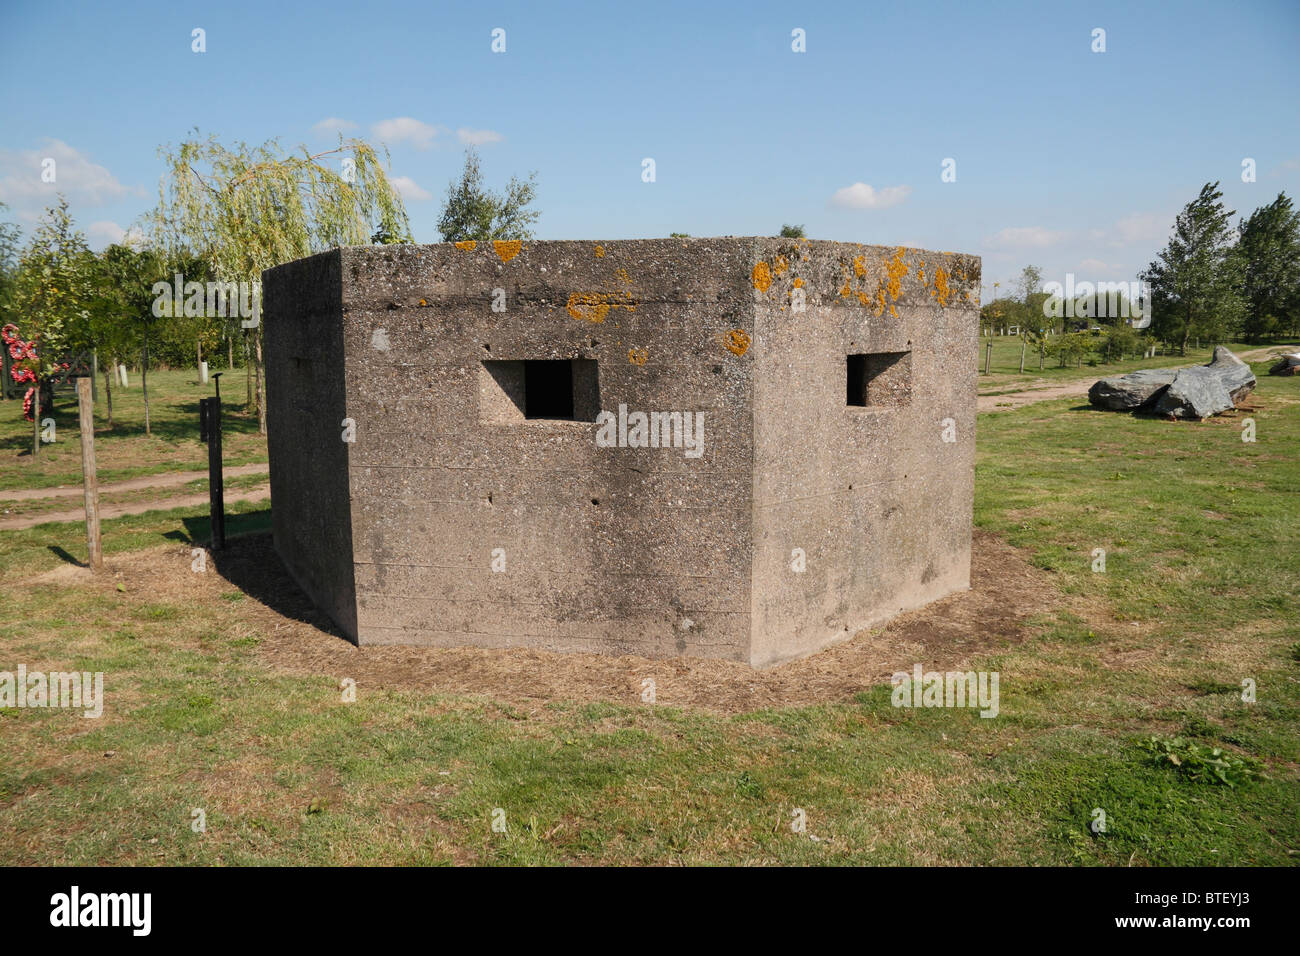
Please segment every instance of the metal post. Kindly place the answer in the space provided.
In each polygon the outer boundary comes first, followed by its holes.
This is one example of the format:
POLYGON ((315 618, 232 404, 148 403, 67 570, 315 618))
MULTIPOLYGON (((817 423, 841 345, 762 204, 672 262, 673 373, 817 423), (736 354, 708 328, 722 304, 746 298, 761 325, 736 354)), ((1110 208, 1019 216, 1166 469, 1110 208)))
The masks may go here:
POLYGON ((211 550, 223 550, 225 542, 224 509, 224 492, 222 472, 221 411, 218 397, 201 399, 200 404, 200 421, 201 439, 207 441, 209 454, 209 473, 211 550))

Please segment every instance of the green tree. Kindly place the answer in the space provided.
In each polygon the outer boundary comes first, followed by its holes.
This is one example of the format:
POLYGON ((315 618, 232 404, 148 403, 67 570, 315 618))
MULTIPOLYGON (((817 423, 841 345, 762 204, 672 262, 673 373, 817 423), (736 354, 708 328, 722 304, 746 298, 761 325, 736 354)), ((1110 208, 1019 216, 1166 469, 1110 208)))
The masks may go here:
POLYGON ((1138 352, 1139 338, 1138 333, 1126 324, 1120 323, 1112 326, 1105 331, 1102 338, 1102 350, 1105 361, 1109 362, 1122 360, 1125 354, 1138 352))
POLYGON ((788 238, 801 239, 805 238, 805 234, 803 225, 797 225, 783 224, 779 234, 780 238, 788 238))
MULTIPOLYGON (((11 321, 12 309, 12 299, 21 250, 21 231, 16 224, 0 221, 0 324, 11 321)), ((8 208, 5 203, 0 202, 0 216, 8 208)))
POLYGON ((450 182, 447 199, 437 226, 444 242, 531 239, 533 234, 530 227, 538 220, 540 213, 528 208, 535 199, 535 172, 525 182, 511 177, 504 194, 495 194, 483 185, 480 162, 476 149, 466 150, 464 166, 459 180, 450 182))
MULTIPOLYGON (((13 303, 21 246, 21 231, 16 224, 0 221, 0 327, 16 321, 13 303)), ((7 381, 0 381, 0 401, 6 400, 8 388, 14 383, 7 381)), ((0 201, 0 216, 9 207, 0 201)))
MULTIPOLYGON (((409 221, 399 194, 388 178, 376 150, 362 140, 342 140, 337 148, 313 154, 303 147, 300 154, 286 154, 276 139, 254 148, 240 142, 226 147, 214 138, 199 139, 197 135, 174 149, 159 150, 167 168, 158 205, 149 219, 150 232, 172 262, 184 254, 196 255, 212 265, 217 281, 246 282, 259 289, 262 271, 279 264, 338 246, 366 244, 377 231, 409 235, 409 221)), ((266 417, 262 371, 261 324, 245 331, 254 361, 255 402, 261 431, 266 432, 266 417)))
MULTIPOLYGON (((1127 319, 1136 315, 1136 304, 1129 302, 1125 289, 1099 288, 1092 293, 1080 296, 1074 301, 1074 315, 1083 322, 1085 328, 1127 325, 1127 319)), ((1105 286, 1105 282, 1098 285, 1105 286)))
POLYGON ((71 349, 89 345, 88 323, 93 257, 89 251, 83 234, 76 228, 65 197, 60 194, 57 204, 45 210, 20 258, 14 280, 11 300, 20 333, 36 345, 35 356, 26 362, 36 376, 33 412, 33 456, 39 453, 40 410, 49 406, 52 397, 51 376, 69 356, 71 349))
POLYGON ((1065 367, 1070 364, 1081 366, 1084 357, 1093 349, 1093 336, 1086 332, 1069 332, 1053 336, 1051 343, 1048 347, 1051 353, 1057 356, 1060 367, 1065 367))
POLYGON ((1196 199, 1186 205, 1176 218, 1173 234, 1167 246, 1141 276, 1150 287, 1154 331, 1163 341, 1179 343, 1183 355, 1193 334, 1221 342, 1238 325, 1245 306, 1240 291, 1242 276, 1241 260, 1234 247, 1236 232, 1228 222, 1235 212, 1224 208, 1218 182, 1205 184, 1196 199))
POLYGON ((1034 265, 1028 265, 1023 268, 1018 285, 1022 300, 1026 305, 1030 305, 1032 297, 1039 292, 1042 284, 1042 268, 1034 265))
POLYGON ((145 428, 147 436, 152 433, 148 387, 151 335, 155 326, 153 284, 165 280, 166 265, 159 253, 151 249, 137 249, 125 244, 111 244, 96 258, 92 297, 89 304, 90 331, 93 342, 102 360, 109 428, 113 428, 112 411, 111 371, 137 347, 141 348, 142 392, 145 408, 145 428))
POLYGON ((1044 306, 1051 296, 1041 290, 1042 282, 1042 268, 1034 265, 1028 265, 1023 269, 1017 284, 1024 307, 1021 325, 1036 330, 1055 329, 1059 321, 1048 315, 1044 306))
POLYGON ((1249 338, 1258 339, 1278 331, 1279 319, 1287 315, 1293 315, 1300 306, 1300 212, 1294 211, 1291 199, 1283 192, 1271 203, 1257 209, 1241 224, 1239 246, 1244 272, 1243 290, 1247 308, 1242 329, 1249 338))

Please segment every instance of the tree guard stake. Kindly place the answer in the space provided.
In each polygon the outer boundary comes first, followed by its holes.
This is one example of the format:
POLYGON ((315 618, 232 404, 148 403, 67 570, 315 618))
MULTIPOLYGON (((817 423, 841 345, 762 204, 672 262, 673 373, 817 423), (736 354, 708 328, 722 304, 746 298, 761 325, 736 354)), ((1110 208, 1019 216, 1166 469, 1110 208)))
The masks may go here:
POLYGON ((90 377, 77 377, 77 386, 80 437, 83 465, 83 477, 89 564, 93 571, 102 570, 102 546, 100 526, 100 516, 94 441, 93 402, 92 394, 93 368, 90 377))
POLYGON ((212 376, 216 387, 216 397, 200 399, 200 440, 207 442, 209 455, 209 473, 211 550, 220 550, 224 548, 225 540, 224 513, 224 492, 222 472, 222 451, 221 438, 222 434, 219 380, 221 372, 212 376))

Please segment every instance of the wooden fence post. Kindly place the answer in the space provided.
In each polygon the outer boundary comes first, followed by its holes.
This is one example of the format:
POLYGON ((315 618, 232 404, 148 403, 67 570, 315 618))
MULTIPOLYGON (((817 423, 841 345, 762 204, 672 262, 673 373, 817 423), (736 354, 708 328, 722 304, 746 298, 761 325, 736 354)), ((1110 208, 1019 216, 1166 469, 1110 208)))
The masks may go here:
POLYGON ((92 387, 92 378, 77 377, 77 389, 83 472, 84 493, 89 562, 93 571, 101 570, 103 562, 96 464, 94 446, 94 431, 92 387))

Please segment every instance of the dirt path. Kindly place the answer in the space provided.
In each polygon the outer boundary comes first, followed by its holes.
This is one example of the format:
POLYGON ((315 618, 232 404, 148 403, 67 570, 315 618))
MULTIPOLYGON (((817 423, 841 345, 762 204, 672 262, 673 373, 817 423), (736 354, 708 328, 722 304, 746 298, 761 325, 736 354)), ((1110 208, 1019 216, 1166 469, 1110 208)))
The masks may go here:
MULTIPOLYGON (((100 494, 106 495, 143 489, 172 487, 208 477, 208 470, 174 472, 147 476, 109 484, 100 484, 100 494)), ((81 484, 71 486, 62 486, 0 491, 0 502, 44 499, 66 497, 81 497, 83 490, 81 484)), ((267 474, 269 466, 265 463, 224 468, 223 475, 230 478, 253 474, 267 474)))
MULTIPOLYGON (((1033 386, 1000 394, 982 395, 977 398, 977 411, 988 411, 1018 408, 1031 403, 1069 397, 1086 397, 1089 389, 1094 382, 1108 376, 1095 374, 1090 377, 1053 385, 1033 386)), ((1236 353, 1238 357, 1247 362, 1259 361, 1282 349, 1279 345, 1236 353)))
MULTIPOLYGON (((207 505, 209 498, 208 492, 202 492, 119 504, 101 503, 100 514, 102 520, 144 513, 148 511, 207 505)), ((21 530, 49 522, 83 521, 85 516, 84 507, 12 518, 0 518, 0 530, 21 530)), ((270 496, 269 485, 260 485, 254 488, 227 492, 224 496, 225 503, 268 500, 270 496)))
POLYGON ((977 412, 1016 408, 1036 402, 1069 397, 1085 397, 1096 378, 1091 378, 1087 380, 991 395, 978 396, 977 401, 977 412))

